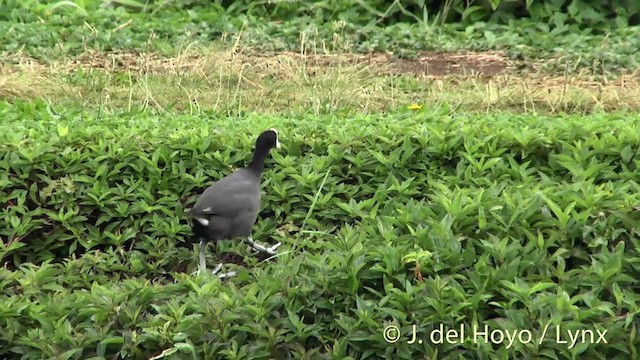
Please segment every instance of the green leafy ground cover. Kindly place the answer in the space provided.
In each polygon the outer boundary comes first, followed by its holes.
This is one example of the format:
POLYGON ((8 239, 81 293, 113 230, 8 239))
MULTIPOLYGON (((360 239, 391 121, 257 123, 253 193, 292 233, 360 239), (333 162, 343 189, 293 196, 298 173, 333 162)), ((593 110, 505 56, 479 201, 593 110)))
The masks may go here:
POLYGON ((2 104, 1 150, 3 225, 0 316, 0 351, 2 356, 32 358, 146 358, 163 353, 170 358, 482 358, 635 358, 640 345, 638 313, 640 264, 638 232, 640 117, 626 114, 550 117, 523 115, 447 116, 447 112, 411 111, 346 118, 334 115, 293 118, 252 114, 237 118, 184 115, 164 118, 146 113, 123 113, 99 118, 51 108, 42 103, 2 104), (283 150, 274 154, 265 177, 264 209, 254 234, 257 241, 282 242, 285 253, 274 259, 255 259, 242 244, 225 242, 220 251, 239 254, 245 263, 238 265, 239 277, 224 281, 188 275, 195 267, 195 255, 182 243, 190 237, 185 211, 195 200, 193 193, 247 160, 256 131, 273 126, 280 128, 283 150), (534 340, 493 342, 473 339, 437 345, 426 336, 441 324, 446 328, 488 326, 490 330, 530 331, 534 340), (403 339, 392 345, 385 341, 382 330, 391 325, 400 327, 403 339), (568 333, 592 330, 595 338, 570 346, 568 333), (414 323, 424 343, 407 344, 414 323), (606 330, 604 343, 596 336, 606 330))

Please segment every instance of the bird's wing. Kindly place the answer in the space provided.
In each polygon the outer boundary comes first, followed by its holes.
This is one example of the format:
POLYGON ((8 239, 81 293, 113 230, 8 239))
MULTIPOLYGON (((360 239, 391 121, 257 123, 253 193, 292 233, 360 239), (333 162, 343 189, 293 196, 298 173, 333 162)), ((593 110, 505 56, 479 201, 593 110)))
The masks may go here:
POLYGON ((212 215, 225 216, 234 216, 243 211, 250 210, 259 207, 260 195, 260 184, 249 180, 239 176, 241 174, 236 172, 213 185, 205 190, 191 210, 192 217, 208 217, 212 215))

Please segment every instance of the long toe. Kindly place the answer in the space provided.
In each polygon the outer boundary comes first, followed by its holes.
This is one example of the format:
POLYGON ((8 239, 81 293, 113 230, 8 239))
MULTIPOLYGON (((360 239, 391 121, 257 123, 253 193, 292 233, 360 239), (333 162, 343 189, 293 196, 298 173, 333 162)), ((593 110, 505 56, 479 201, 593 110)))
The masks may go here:
POLYGON ((221 270, 222 266, 222 263, 218 264, 212 271, 212 275, 214 275, 221 270))
POLYGON ((219 278, 221 279, 225 278, 229 278, 237 275, 237 272, 235 271, 230 271, 218 275, 219 278))
POLYGON ((236 275, 237 273, 234 271, 225 272, 220 274, 217 273, 222 269, 223 265, 222 263, 219 263, 214 269, 212 272, 212 275, 217 276, 221 279, 226 278, 232 277, 236 275))
POLYGON ((278 249, 281 245, 281 243, 279 241, 278 243, 274 245, 271 247, 267 248, 267 252, 272 255, 275 255, 276 253, 277 247, 278 249))

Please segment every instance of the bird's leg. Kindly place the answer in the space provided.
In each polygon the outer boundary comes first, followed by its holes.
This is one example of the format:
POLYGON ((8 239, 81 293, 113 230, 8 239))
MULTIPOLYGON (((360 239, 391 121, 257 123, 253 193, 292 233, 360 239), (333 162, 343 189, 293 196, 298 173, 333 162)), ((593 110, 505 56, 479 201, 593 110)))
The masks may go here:
POLYGON ((264 245, 259 244, 252 239, 252 236, 248 236, 247 240, 252 248, 260 252, 262 252, 271 255, 275 255, 276 253, 276 249, 282 244, 279 242, 271 247, 267 247, 264 245))
POLYGON ((206 246, 206 242, 205 244, 204 240, 200 240, 199 245, 199 271, 202 272, 206 271, 205 252, 206 246))
MULTIPOLYGON (((195 275, 203 273, 206 271, 205 252, 206 247, 206 243, 202 240, 200 240, 199 245, 199 266, 197 271, 193 273, 195 275)), ((237 274, 235 271, 230 271, 225 273, 219 274, 217 276, 220 278, 231 277, 237 274)), ((220 271, 223 265, 224 264, 220 263, 212 270, 212 275, 216 275, 220 271)))
POLYGON ((203 239, 200 239, 198 248, 199 254, 199 263, 198 270, 191 274, 193 275, 197 275, 206 271, 205 252, 205 250, 206 244, 203 239))

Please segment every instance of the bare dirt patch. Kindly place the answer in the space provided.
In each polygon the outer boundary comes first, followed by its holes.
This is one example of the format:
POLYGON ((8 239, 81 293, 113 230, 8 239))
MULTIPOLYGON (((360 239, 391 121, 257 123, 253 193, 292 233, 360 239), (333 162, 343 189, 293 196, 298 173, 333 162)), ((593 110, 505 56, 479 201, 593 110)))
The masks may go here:
POLYGON ((443 76, 455 74, 471 74, 475 73, 487 76, 493 76, 509 70, 509 66, 506 57, 499 53, 482 53, 460 54, 432 53, 430 54, 424 54, 415 60, 401 60, 391 61, 391 67, 401 73, 407 74, 412 73, 417 75, 436 76, 443 76))
POLYGON ((363 64, 375 67, 380 75, 413 75, 433 77, 440 77, 452 75, 470 75, 475 74, 487 76, 493 76, 510 70, 509 62, 503 54, 498 52, 484 53, 448 53, 426 52, 412 59, 400 59, 388 54, 355 55, 351 54, 344 56, 312 55, 306 55, 310 62, 323 66, 337 66, 341 64, 363 64))
MULTIPOLYGON (((499 52, 469 53, 455 53, 425 52, 413 59, 399 59, 390 54, 379 53, 373 54, 346 54, 328 55, 302 54, 290 52, 270 53, 249 53, 231 54, 230 52, 227 60, 255 66, 276 62, 280 62, 284 59, 304 62, 310 65, 320 67, 329 67, 363 65, 375 68, 375 72, 381 75, 414 75, 436 77, 452 75, 469 75, 476 74, 486 76, 493 76, 510 70, 509 61, 503 53, 499 52)), ((142 54, 130 53, 111 53, 87 52, 58 65, 68 71, 72 71, 78 68, 108 69, 114 71, 137 71, 144 70, 154 72, 183 69, 198 65, 203 59, 202 55, 192 54, 183 55, 173 58, 167 58, 155 53, 142 54)), ((43 68, 48 66, 33 59, 13 56, 12 63, 33 68, 43 68)))

